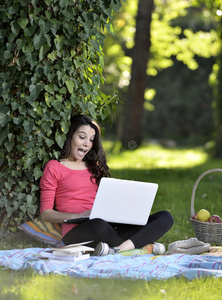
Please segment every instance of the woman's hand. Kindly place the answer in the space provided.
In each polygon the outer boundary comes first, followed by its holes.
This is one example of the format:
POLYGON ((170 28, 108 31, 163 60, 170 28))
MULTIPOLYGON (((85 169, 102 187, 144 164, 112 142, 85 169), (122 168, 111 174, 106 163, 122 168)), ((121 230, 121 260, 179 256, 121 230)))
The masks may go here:
POLYGON ((85 216, 89 217, 91 212, 91 210, 87 210, 79 214, 76 214, 80 217, 83 217, 81 216, 85 217, 85 216))

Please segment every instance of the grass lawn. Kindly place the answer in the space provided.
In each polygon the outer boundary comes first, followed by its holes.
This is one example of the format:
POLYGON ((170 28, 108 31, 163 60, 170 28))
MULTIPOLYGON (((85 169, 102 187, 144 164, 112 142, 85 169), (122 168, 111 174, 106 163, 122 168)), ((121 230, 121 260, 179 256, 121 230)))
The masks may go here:
MULTIPOLYGON (((153 206, 152 212, 164 209, 169 210, 173 215, 175 223, 171 230, 163 237, 159 241, 167 245, 174 241, 194 237, 193 228, 189 221, 190 213, 190 204, 192 188, 198 176, 208 169, 218 168, 222 167, 222 160, 211 159, 205 152, 203 148, 193 149, 167 149, 158 145, 144 144, 137 150, 121 151, 118 144, 114 144, 109 141, 104 141, 104 146, 106 150, 109 164, 113 177, 158 183, 159 187, 156 199, 153 206)), ((38 275, 29 270, 17 272, 10 270, 0 269, 0 299, 18 299, 22 300, 41 299, 89 299, 195 299, 199 298, 222 299, 222 279, 205 278, 190 281, 184 278, 171 279, 163 281, 153 280, 147 282, 143 280, 105 279, 72 278, 64 276, 51 275, 43 276, 38 275)), ((217 214, 222 216, 222 209, 221 198, 222 190, 221 179, 222 173, 213 173, 203 178, 196 191, 195 206, 196 211, 202 208, 209 210, 211 214, 217 214)), ((26 236, 21 232, 1 238, 0 249, 9 249, 29 247, 44 247, 46 246, 26 236)))

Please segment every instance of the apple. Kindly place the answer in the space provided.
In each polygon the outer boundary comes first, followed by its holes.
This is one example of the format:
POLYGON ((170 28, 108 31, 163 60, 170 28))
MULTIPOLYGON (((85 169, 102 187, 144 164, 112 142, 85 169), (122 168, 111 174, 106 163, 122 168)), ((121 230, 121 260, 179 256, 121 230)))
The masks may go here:
POLYGON ((205 209, 201 209, 197 214, 196 216, 197 220, 204 222, 205 222, 210 218, 210 214, 209 211, 208 211, 205 209))
POLYGON ((222 222, 221 218, 217 215, 212 215, 208 220, 207 222, 216 223, 222 223, 222 222))
POLYGON ((194 220, 197 220, 197 212, 193 217, 194 220))

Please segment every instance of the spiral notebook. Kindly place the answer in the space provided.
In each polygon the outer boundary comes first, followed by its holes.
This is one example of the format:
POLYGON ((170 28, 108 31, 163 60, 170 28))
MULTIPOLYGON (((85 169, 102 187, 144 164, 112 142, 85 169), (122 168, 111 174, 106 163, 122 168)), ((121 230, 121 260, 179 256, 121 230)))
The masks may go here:
POLYGON ((88 219, 100 218, 108 222, 115 223, 129 224, 136 225, 144 225, 147 223, 156 195, 158 188, 158 184, 154 183, 120 179, 112 178, 102 178, 101 180, 91 212, 90 216, 88 217, 64 220, 65 223, 78 223, 88 219))

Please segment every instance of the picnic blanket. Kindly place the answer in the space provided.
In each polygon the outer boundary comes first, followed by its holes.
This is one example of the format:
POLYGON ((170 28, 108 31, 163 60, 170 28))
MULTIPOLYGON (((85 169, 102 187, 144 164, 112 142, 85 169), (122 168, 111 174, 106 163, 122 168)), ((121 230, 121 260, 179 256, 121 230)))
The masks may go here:
POLYGON ((222 253, 210 253, 202 255, 192 255, 182 254, 164 255, 156 256, 151 254, 128 256, 124 256, 120 254, 113 255, 109 255, 102 257, 91 256, 90 258, 82 261, 73 262, 53 261, 43 260, 36 257, 35 255, 38 254, 47 249, 48 248, 28 248, 24 249, 4 250, 0 251, 0 265, 4 268, 9 268, 15 270, 23 270, 28 268, 32 268, 37 273, 42 275, 51 273, 56 274, 67 275, 72 277, 105 278, 125 278, 149 280, 153 279, 157 279, 161 280, 173 277, 179 277, 183 276, 191 280, 191 279, 209 276, 218 277, 222 277, 222 253))

